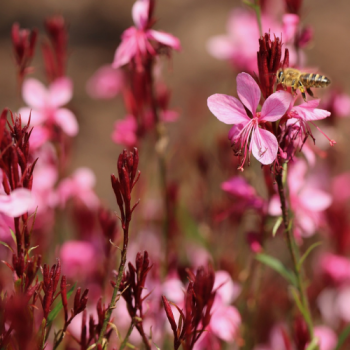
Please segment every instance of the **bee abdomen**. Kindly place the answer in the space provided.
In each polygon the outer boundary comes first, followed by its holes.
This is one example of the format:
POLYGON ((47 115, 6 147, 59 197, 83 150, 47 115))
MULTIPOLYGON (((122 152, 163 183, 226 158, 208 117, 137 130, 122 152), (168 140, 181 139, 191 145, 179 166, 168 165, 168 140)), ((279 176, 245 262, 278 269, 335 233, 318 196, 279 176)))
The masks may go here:
POLYGON ((325 87, 329 85, 330 84, 330 80, 325 76, 319 74, 305 73, 300 76, 300 79, 305 87, 325 87))

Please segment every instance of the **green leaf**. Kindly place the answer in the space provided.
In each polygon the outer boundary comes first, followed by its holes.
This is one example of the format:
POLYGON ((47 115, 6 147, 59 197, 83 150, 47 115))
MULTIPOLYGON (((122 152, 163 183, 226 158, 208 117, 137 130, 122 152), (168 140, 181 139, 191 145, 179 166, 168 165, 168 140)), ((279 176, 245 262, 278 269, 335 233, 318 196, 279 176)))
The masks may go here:
POLYGON ((294 286, 297 286, 297 282, 295 274, 284 266, 281 261, 273 257, 266 254, 257 254, 255 257, 258 261, 268 266, 277 272, 294 286))
POLYGON ((318 349, 319 343, 319 338, 313 338, 311 342, 309 344, 305 350, 318 350, 319 348, 318 349))
POLYGON ((276 234, 278 229, 283 221, 283 219, 281 215, 280 217, 278 217, 273 227, 272 234, 274 238, 276 234))
POLYGON ((38 245, 34 247, 31 247, 28 251, 28 255, 29 255, 31 251, 32 251, 38 247, 40 246, 38 245))
POLYGON ((11 230, 13 229, 10 229, 11 236, 17 247, 17 241, 15 233, 11 230))
POLYGON ((6 243, 2 241, 0 241, 0 244, 6 247, 11 250, 12 253, 14 253, 13 249, 6 243))
POLYGON ((322 244, 322 242, 315 242, 317 243, 312 244, 306 251, 300 259, 298 263, 298 264, 297 268, 299 272, 300 270, 302 265, 305 260, 311 252, 313 249, 322 244))
POLYGON ((344 328, 344 329, 341 333, 338 338, 338 342, 334 350, 340 350, 342 346, 348 337, 349 337, 350 333, 350 323, 348 326, 344 328))
MULTIPOLYGON (((57 316, 60 311, 63 307, 62 300, 59 301, 59 302, 51 312, 49 313, 47 321, 47 327, 49 327, 53 321, 57 316)), ((75 283, 70 289, 67 293, 67 301, 75 289, 77 283, 75 283)))
POLYGON ((294 299, 295 302, 299 310, 303 316, 306 321, 308 319, 307 314, 304 307, 301 302, 298 291, 293 287, 290 287, 290 290, 294 299))

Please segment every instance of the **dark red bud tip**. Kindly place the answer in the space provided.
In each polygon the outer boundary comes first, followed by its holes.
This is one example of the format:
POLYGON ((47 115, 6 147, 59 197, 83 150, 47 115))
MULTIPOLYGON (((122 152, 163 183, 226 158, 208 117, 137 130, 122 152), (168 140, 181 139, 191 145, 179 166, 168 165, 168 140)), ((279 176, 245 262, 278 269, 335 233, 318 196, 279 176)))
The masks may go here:
POLYGON ((174 337, 177 337, 177 327, 173 313, 170 305, 168 301, 165 296, 162 296, 163 303, 166 314, 172 329, 174 334, 174 337))

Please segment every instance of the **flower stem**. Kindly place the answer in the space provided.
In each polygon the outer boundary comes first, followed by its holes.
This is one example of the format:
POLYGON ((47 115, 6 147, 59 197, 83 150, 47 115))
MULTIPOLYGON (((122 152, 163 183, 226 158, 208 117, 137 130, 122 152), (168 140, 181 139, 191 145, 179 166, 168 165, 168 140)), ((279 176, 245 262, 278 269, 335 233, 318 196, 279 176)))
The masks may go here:
POLYGON ((119 350, 125 349, 124 348, 127 344, 127 342, 131 334, 133 329, 134 329, 134 320, 132 320, 132 321, 129 328, 127 333, 121 345, 120 346, 119 350))
POLYGON ((108 323, 111 317, 112 312, 115 307, 116 303, 118 300, 117 298, 120 284, 122 280, 124 270, 126 262, 127 249, 128 245, 128 240, 129 222, 127 219, 125 223, 125 228, 123 229, 124 233, 124 238, 123 247, 121 255, 121 259, 119 267, 118 274, 116 282, 111 299, 111 301, 107 311, 105 317, 98 340, 97 344, 101 344, 105 333, 107 328, 108 323))
POLYGON ((291 256, 295 273, 297 278, 297 285, 301 300, 302 305, 304 312, 302 313, 308 329, 310 339, 311 341, 314 337, 313 323, 312 321, 310 309, 303 280, 303 271, 301 266, 299 266, 300 254, 298 247, 296 244, 294 236, 290 222, 288 211, 286 204, 286 197, 283 183, 282 174, 277 174, 276 179, 281 205, 282 214, 283 220, 287 241, 288 246, 291 256))

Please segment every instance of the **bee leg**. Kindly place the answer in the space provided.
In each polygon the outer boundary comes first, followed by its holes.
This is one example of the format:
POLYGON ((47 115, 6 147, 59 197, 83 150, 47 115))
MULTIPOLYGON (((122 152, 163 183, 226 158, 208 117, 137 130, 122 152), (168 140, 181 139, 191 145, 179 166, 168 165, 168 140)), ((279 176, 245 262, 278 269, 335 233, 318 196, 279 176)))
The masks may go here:
POLYGON ((305 87, 304 86, 301 82, 300 80, 298 83, 298 87, 300 91, 305 102, 307 102, 306 99, 305 87))
POLYGON ((316 95, 315 97, 311 89, 309 88, 306 89, 306 90, 309 95, 314 98, 316 98, 316 95))

